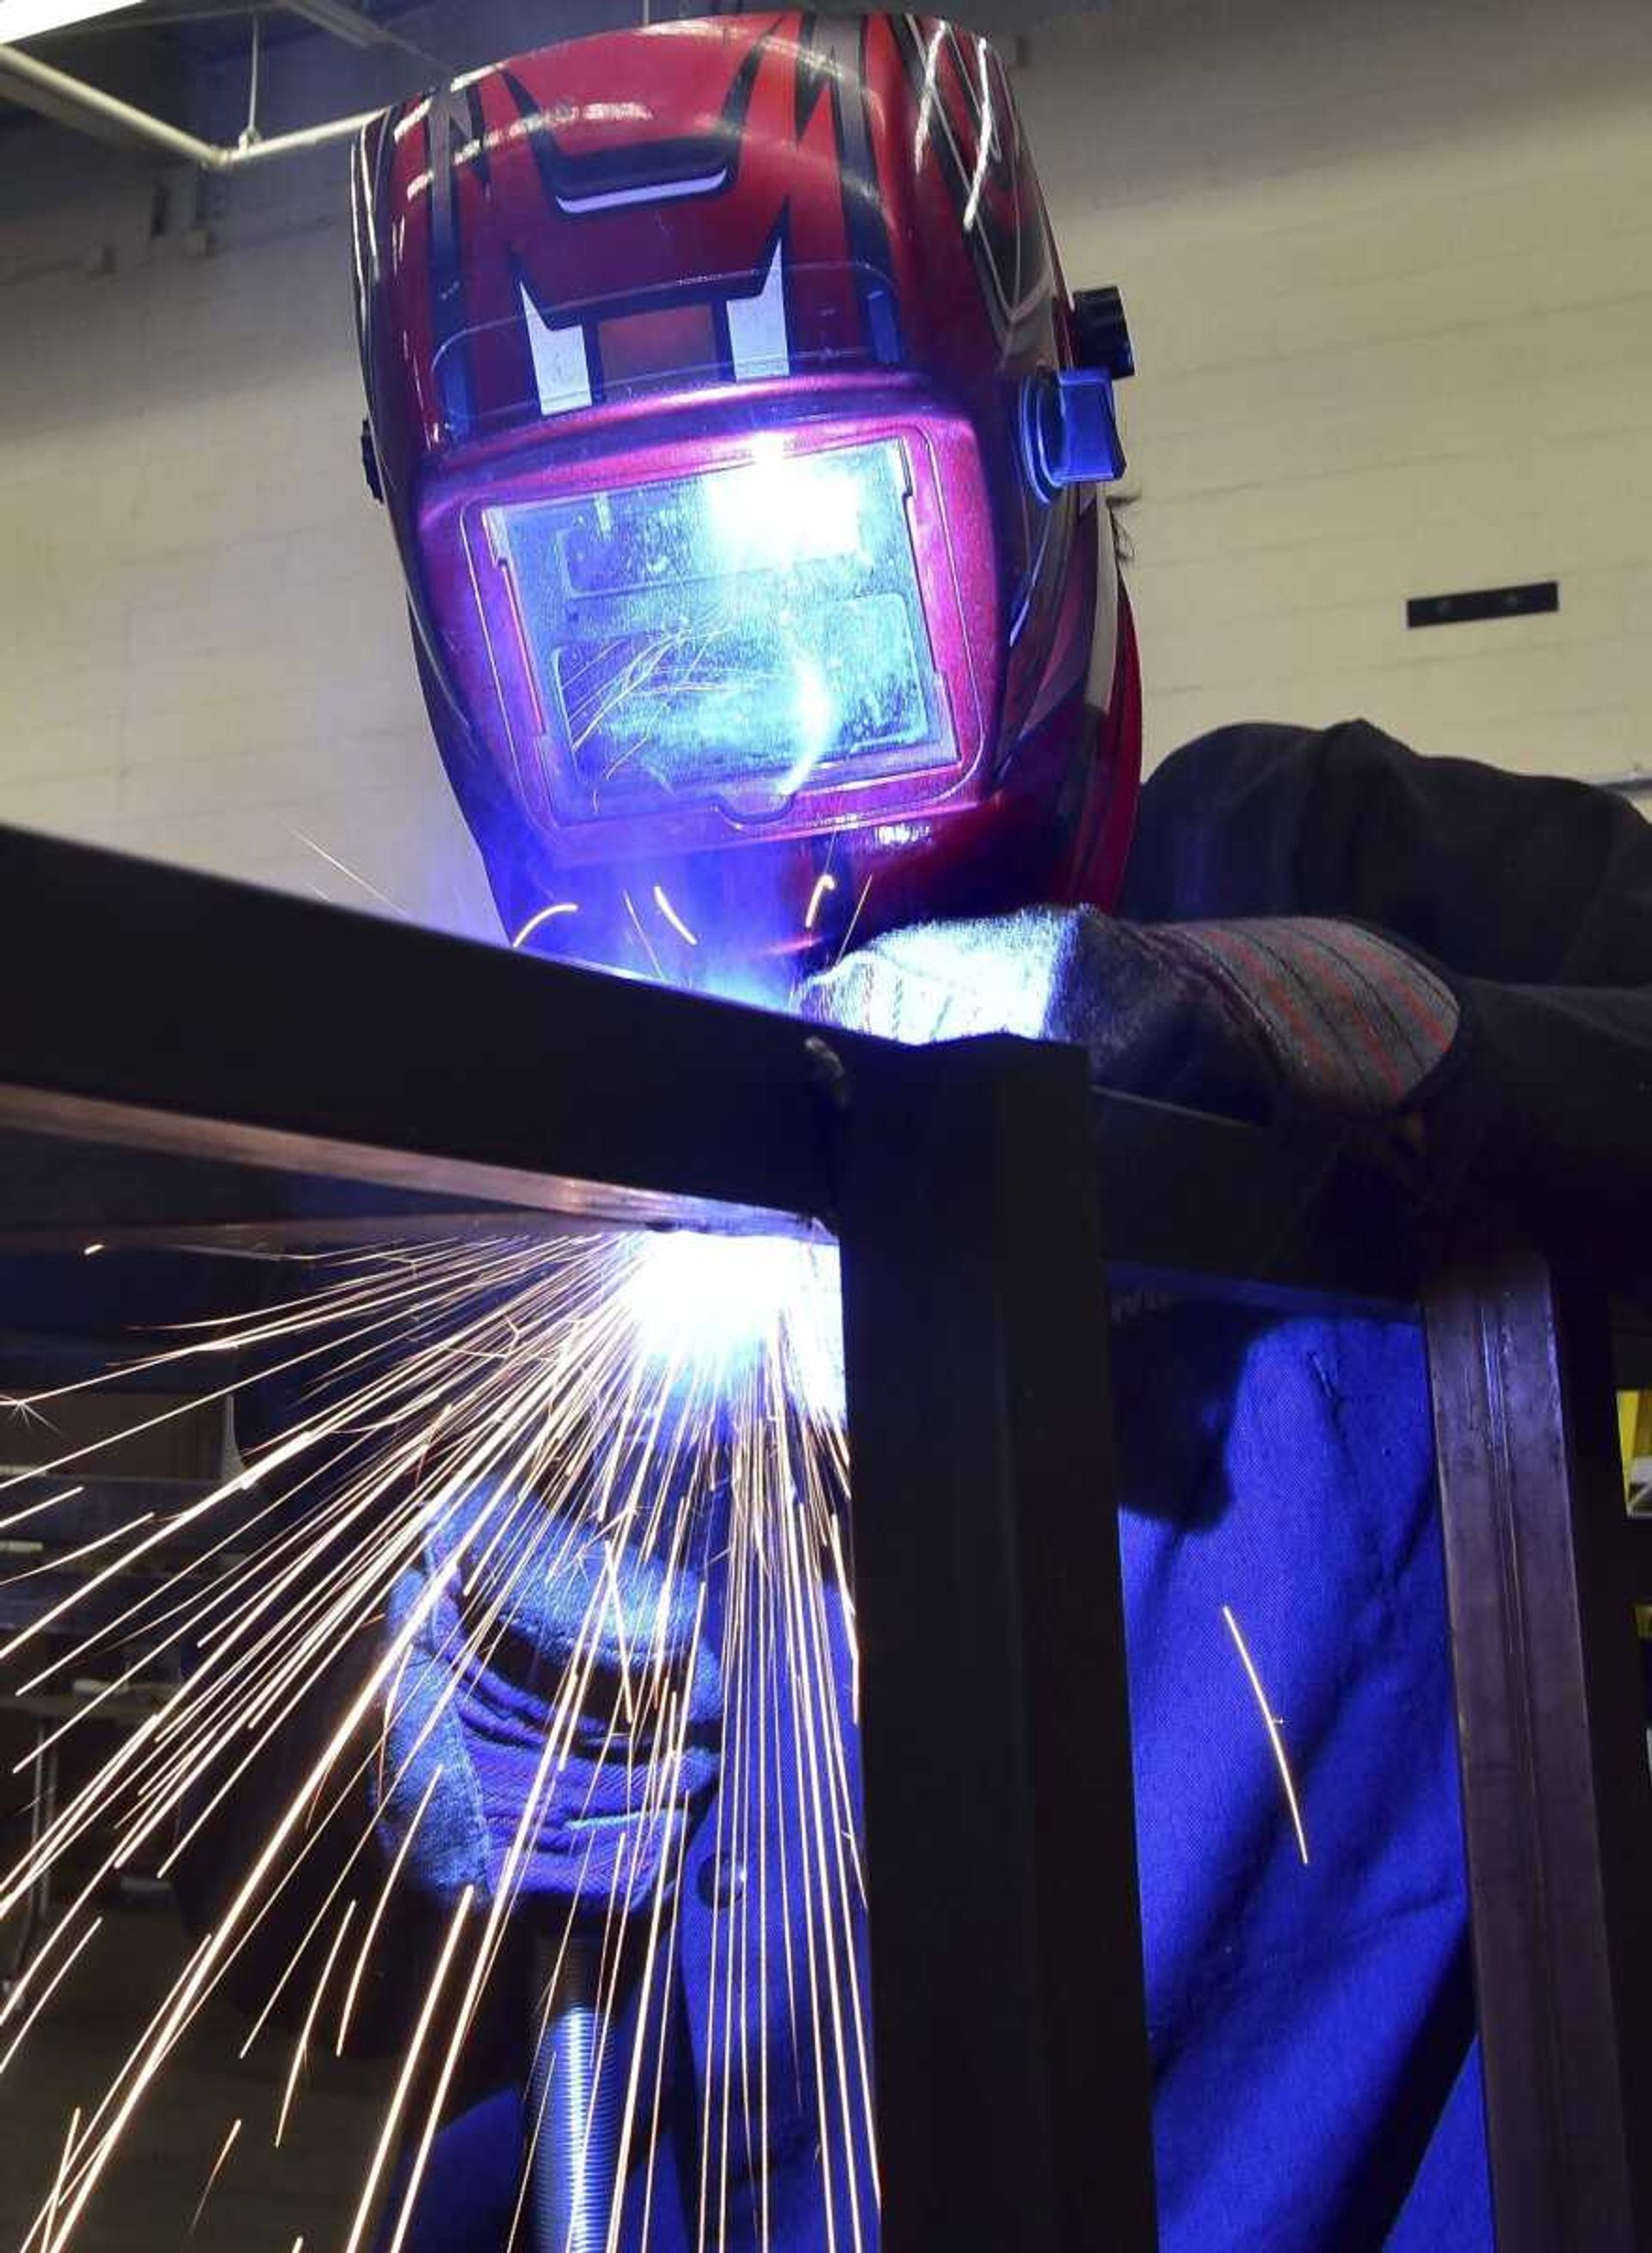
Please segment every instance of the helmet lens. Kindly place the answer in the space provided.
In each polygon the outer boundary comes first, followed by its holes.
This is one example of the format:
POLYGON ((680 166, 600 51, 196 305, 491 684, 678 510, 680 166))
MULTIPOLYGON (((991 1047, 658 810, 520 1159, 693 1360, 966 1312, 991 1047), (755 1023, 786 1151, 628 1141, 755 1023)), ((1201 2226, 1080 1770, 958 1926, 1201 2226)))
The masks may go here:
POLYGON ((908 508, 910 481, 902 446, 893 440, 812 454, 786 454, 777 442, 749 462, 673 480, 483 510, 488 557, 507 581, 519 645, 535 693, 546 781, 559 820, 572 825, 713 804, 749 819, 781 813, 804 791, 950 766, 955 755, 926 630, 908 508))

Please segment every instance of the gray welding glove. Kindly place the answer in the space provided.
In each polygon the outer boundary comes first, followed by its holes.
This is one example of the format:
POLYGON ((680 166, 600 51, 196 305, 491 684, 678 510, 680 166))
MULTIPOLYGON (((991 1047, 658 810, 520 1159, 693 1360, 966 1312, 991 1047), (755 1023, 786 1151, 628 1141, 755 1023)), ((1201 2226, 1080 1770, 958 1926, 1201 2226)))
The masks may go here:
POLYGON ((491 1898, 510 1867, 522 1900, 586 1901, 600 1912, 617 1887, 634 1903, 674 1876, 681 1830, 703 1815, 718 1774, 721 1691, 717 1662, 699 1626, 697 1576, 605 1548, 596 1531, 575 1539, 519 1506, 513 1514, 485 1483, 454 1503, 390 1594, 387 1624, 393 1634, 422 1620, 387 1702, 385 1788, 375 1788, 376 1817, 387 1852, 411 1844, 410 1874, 425 1892, 450 1901, 466 1884, 491 1898), (515 1525, 512 1539, 477 1545, 490 1562, 457 1570, 454 1549, 474 1524, 515 1525), (668 1684, 684 1724, 676 1743, 657 1741, 660 1691, 668 1684), (537 1782, 544 1792, 540 1816, 518 1855, 518 1832, 537 1782), (554 1730, 559 1740, 548 1768, 546 1739, 554 1730))
POLYGON ((1460 1001, 1441 975, 1391 940, 1349 923, 1307 917, 1161 924, 1131 924, 1086 909, 1040 909, 997 918, 917 926, 882 936, 801 987, 798 1006, 809 1019, 916 1044, 998 1031, 1083 1045, 1099 1085, 1252 1121, 1309 1112, 1371 1122, 1394 1119, 1420 1108, 1455 1057, 1460 1027, 1460 1001))

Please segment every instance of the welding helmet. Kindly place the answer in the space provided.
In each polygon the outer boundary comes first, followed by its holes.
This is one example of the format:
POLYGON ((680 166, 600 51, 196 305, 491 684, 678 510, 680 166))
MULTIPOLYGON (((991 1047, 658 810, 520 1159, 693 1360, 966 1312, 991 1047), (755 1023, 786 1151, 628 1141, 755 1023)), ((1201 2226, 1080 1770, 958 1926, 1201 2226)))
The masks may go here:
POLYGON ((368 476, 389 509, 407 582, 420 672, 436 737, 512 940, 538 951, 724 991, 760 994, 893 924, 1052 900, 1111 901, 1128 842, 1140 756, 1135 647, 1098 491, 1121 470, 1112 387, 1132 366, 1117 293, 1067 294, 1004 64, 984 38, 939 20, 907 16, 835 20, 802 14, 685 21, 577 40, 466 74, 372 122, 356 149, 352 193, 368 476))

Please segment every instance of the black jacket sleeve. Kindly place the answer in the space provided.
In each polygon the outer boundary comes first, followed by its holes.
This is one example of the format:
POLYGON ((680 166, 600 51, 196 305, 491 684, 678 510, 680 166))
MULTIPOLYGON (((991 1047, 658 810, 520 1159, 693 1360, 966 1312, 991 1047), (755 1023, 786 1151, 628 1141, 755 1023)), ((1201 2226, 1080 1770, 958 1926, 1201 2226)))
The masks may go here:
POLYGON ((1464 761, 1418 756, 1365 722, 1319 732, 1244 724, 1202 737, 1174 756, 1147 782, 1122 913, 1142 921, 1297 914, 1354 918, 1426 955, 1452 981, 1465 1014, 1458 1055, 1428 1110, 1436 1190, 1473 1182, 1507 1224, 1632 1284, 1652 1272, 1652 828, 1628 802, 1580 783, 1519 776, 1464 761))

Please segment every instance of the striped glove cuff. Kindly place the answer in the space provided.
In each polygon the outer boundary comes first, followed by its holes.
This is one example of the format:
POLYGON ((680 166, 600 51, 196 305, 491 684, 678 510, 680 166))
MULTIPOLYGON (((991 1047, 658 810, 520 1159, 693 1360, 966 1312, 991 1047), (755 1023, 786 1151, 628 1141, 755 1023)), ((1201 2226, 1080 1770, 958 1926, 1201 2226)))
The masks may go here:
POLYGON ((1410 1109, 1453 1049, 1461 1022, 1459 1000, 1439 975, 1397 945, 1361 927, 1333 919, 1292 917, 1133 927, 1146 949, 1205 982, 1237 1031, 1262 1038, 1291 1098, 1309 1106, 1375 1120, 1410 1109))

